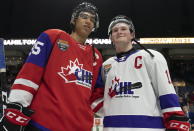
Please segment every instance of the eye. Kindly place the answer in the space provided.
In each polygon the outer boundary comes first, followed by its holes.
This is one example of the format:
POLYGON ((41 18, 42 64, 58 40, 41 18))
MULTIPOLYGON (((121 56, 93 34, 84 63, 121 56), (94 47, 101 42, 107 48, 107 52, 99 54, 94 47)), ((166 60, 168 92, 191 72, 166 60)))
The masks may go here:
POLYGON ((128 29, 126 27, 122 27, 121 30, 124 31, 128 29))
POLYGON ((112 29, 112 31, 113 33, 119 31, 117 30, 119 29, 116 28, 112 29))
POLYGON ((87 14, 81 13, 80 12, 79 17, 83 19, 87 19, 89 16, 87 14))
POLYGON ((79 17, 83 19, 90 19, 91 22, 95 23, 95 17, 94 16, 90 16, 90 15, 84 13, 80 13, 79 17))
POLYGON ((95 17, 90 17, 90 19, 94 24, 95 22, 95 17))

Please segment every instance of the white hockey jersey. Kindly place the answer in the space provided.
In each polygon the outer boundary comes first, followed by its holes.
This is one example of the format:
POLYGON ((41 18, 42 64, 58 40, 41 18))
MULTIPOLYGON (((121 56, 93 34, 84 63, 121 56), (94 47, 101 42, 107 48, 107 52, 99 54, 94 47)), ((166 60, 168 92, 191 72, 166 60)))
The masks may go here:
POLYGON ((152 58, 149 53, 144 50, 135 50, 127 54, 125 54, 119 58, 115 56, 110 58, 106 61, 103 64, 102 72, 104 77, 105 82, 104 103, 103 109, 104 113, 104 131, 165 131, 163 119, 163 113, 170 112, 178 112, 182 111, 179 104, 178 99, 171 81, 167 64, 165 59, 162 54, 154 50, 149 50, 155 55, 152 58))

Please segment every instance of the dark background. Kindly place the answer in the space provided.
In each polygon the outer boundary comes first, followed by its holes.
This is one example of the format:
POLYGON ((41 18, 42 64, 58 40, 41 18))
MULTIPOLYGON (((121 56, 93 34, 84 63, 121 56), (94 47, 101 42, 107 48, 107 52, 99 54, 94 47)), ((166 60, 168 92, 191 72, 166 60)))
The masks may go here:
MULTIPOLYGON (((120 14, 124 14, 132 18, 136 29, 136 38, 149 37, 181 37, 194 36, 194 0, 86 0, 93 3, 98 7, 100 19, 100 29, 92 36, 99 38, 107 38, 107 28, 111 19, 116 15, 120 14)), ((14 38, 35 38, 43 31, 49 28, 59 28, 64 30, 69 31, 69 23, 71 16, 73 8, 79 3, 84 0, 0 0, 0 37, 7 39, 14 38)))

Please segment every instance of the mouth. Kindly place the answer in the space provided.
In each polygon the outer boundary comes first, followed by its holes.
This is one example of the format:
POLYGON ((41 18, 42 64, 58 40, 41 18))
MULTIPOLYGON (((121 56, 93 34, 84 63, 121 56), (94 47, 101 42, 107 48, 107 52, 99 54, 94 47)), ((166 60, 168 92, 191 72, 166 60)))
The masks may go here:
POLYGON ((116 38, 122 38, 126 36, 124 36, 119 36, 116 38))
POLYGON ((84 28, 88 29, 86 30, 91 30, 91 27, 88 25, 84 25, 84 28))

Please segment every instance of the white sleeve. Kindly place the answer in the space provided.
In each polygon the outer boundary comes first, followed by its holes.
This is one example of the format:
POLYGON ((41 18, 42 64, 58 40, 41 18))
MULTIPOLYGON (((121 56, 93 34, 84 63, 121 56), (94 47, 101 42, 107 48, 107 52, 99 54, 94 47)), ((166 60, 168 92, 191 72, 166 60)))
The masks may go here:
POLYGON ((148 69, 148 73, 150 78, 155 92, 157 97, 159 98, 161 108, 163 113, 165 112, 178 111, 182 111, 179 104, 178 100, 178 96, 177 96, 173 85, 171 79, 168 67, 166 60, 162 54, 156 51, 152 50, 151 50, 154 55, 153 59, 151 56, 147 56, 147 59, 145 59, 146 63, 146 68, 148 69))

